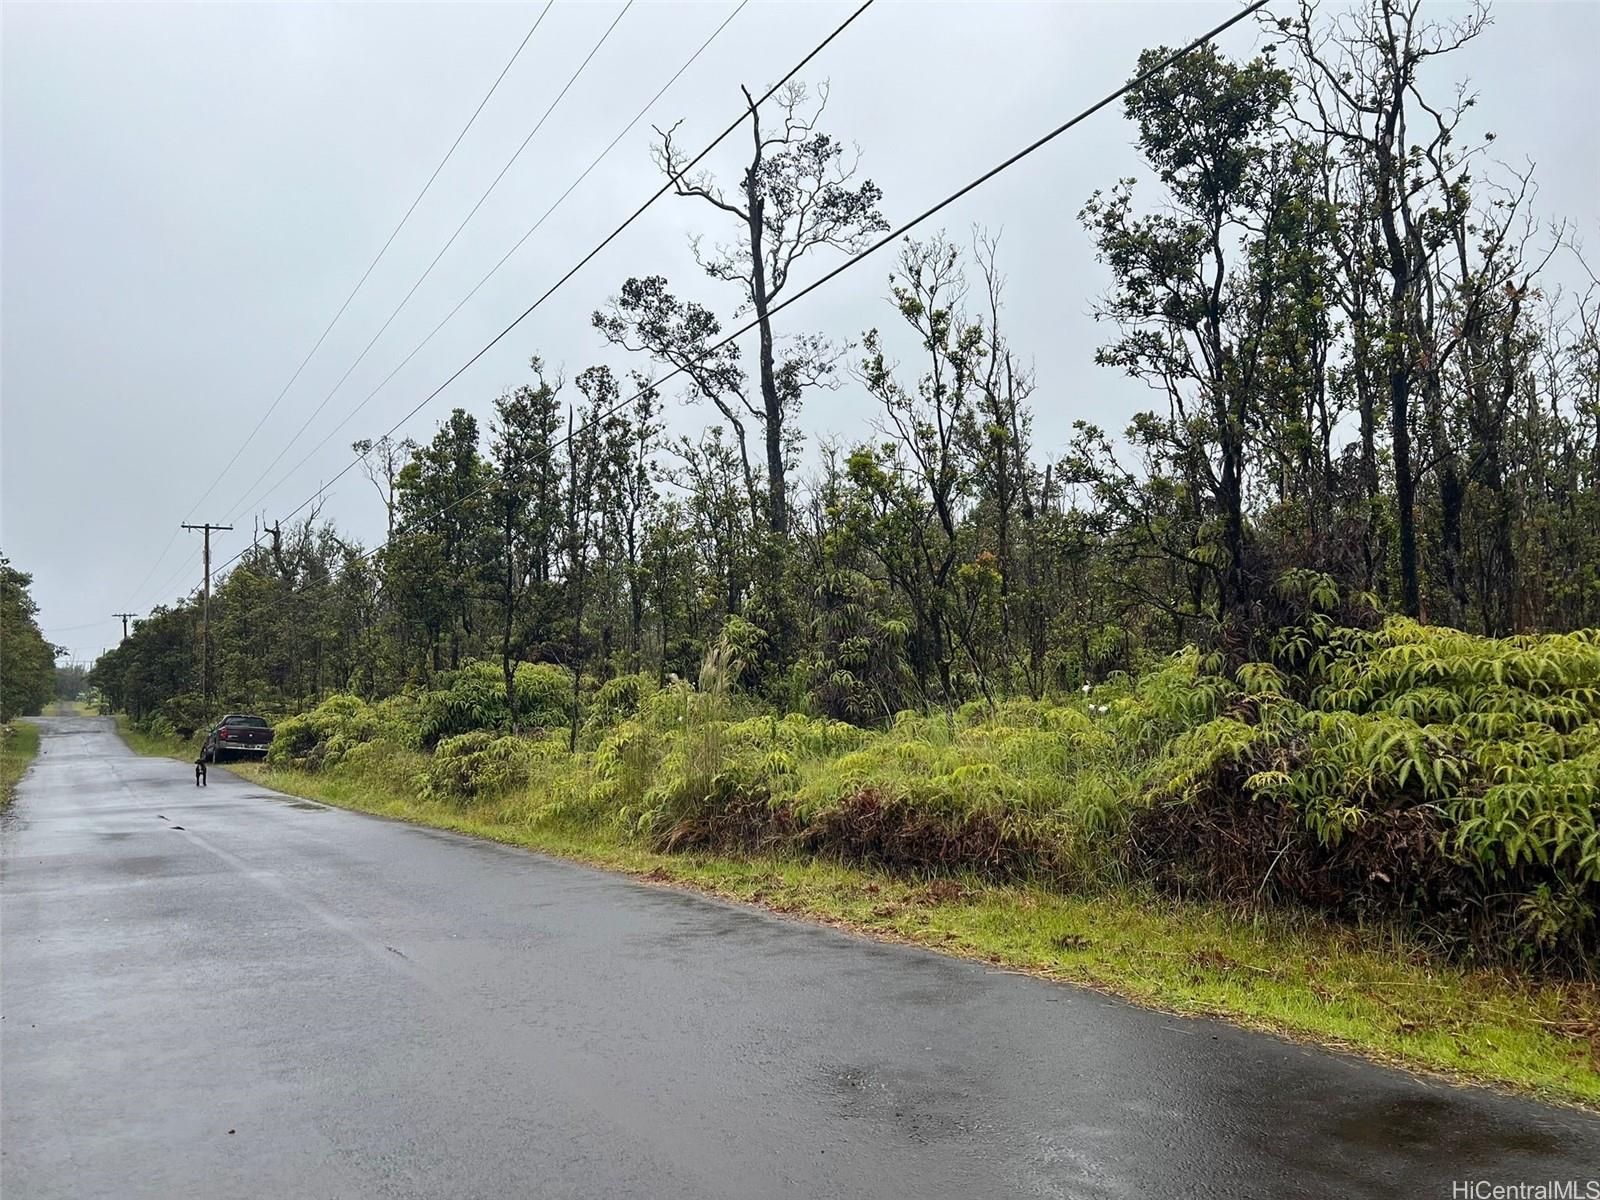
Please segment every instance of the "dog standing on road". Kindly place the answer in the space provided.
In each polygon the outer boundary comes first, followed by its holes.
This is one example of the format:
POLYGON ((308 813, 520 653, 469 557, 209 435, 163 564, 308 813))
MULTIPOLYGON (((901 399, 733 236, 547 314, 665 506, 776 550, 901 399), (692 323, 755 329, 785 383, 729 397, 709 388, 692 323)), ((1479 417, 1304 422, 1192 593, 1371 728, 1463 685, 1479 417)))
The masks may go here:
POLYGON ((195 761, 195 779, 197 787, 203 787, 207 786, 207 766, 203 756, 195 761))

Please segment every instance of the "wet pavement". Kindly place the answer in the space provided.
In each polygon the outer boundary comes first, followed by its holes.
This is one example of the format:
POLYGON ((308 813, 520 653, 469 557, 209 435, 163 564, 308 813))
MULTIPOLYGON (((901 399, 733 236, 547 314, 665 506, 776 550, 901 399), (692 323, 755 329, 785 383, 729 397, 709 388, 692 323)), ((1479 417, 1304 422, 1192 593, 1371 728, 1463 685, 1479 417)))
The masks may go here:
POLYGON ((1205 1021, 1173 1018, 1085 992, 660 888, 499 846, 292 800, 214 769, 203 791, 182 763, 133 757, 101 718, 48 719, 41 756, 0 825, 3 978, 0 982, 0 1188, 7 1200, 59 1197, 1187 1197, 1452 1197, 1452 1181, 1581 1181, 1600 1176, 1600 1118, 1446 1085, 1205 1021))

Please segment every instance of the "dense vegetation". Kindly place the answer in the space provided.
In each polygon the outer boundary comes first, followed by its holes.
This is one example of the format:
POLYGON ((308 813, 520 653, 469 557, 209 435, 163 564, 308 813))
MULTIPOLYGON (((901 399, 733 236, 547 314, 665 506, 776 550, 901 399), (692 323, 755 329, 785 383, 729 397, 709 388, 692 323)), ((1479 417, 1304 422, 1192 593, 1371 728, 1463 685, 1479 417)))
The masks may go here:
POLYGON ((1600 773, 1600 639, 1594 633, 1494 641, 1394 618, 1371 630, 1330 629, 1302 683, 1267 662, 1214 676, 1194 649, 1073 696, 970 703, 951 715, 906 712, 880 730, 799 712, 784 714, 728 685, 746 666, 726 642, 713 650, 697 686, 618 675, 595 690, 571 753, 570 679, 556 668, 523 665, 515 682, 531 727, 513 736, 496 667, 479 662, 439 676, 435 688, 370 703, 342 693, 281 724, 272 764, 381 782, 392 795, 458 805, 502 823, 559 821, 606 828, 660 847, 806 852, 919 873, 957 871, 1095 890, 1138 878, 1181 893, 1253 902, 1288 901, 1411 926, 1438 945, 1473 954, 1579 964, 1593 955, 1600 872, 1597 783, 1600 773))
POLYGON ((36 714, 54 697, 56 688, 56 648, 45 639, 36 621, 37 607, 30 594, 32 576, 13 567, 9 561, 0 554, 0 724, 9 723, 15 716, 36 714))
MULTIPOLYGON (((249 548, 212 595, 215 703, 201 699, 197 605, 156 609, 91 674, 104 698, 150 728, 189 735, 217 708, 284 715, 274 759, 312 771, 361 772, 428 800, 608 823, 662 847, 779 845, 900 868, 1044 877, 1070 888, 1131 881, 1254 904, 1291 903, 1403 923, 1454 952, 1589 970, 1600 945, 1600 318, 1593 294, 1569 296, 1543 281, 1552 261, 1582 263, 1565 232, 1530 215, 1531 180, 1490 164, 1469 96, 1448 89, 1449 53, 1487 31, 1486 12, 1435 23, 1393 0, 1327 20, 1309 8, 1270 27, 1269 45, 1246 63, 1203 49, 1137 87, 1125 104, 1152 179, 1108 181, 1079 214, 1113 281, 1100 310, 1112 330, 1098 360, 1148 382, 1161 401, 1117 438, 1086 423, 1057 451, 1034 445, 1028 356, 1006 340, 996 242, 907 241, 893 270, 891 326, 862 332, 855 348, 772 326, 767 315, 802 259, 852 251, 883 227, 879 199, 800 88, 755 135, 751 167, 727 189, 707 174, 677 178, 676 191, 719 220, 704 269, 760 327, 754 364, 718 343, 723 319, 656 276, 627 279, 593 322, 601 338, 638 356, 631 382, 598 365, 565 380, 535 357, 529 383, 496 399, 487 431, 458 408, 430 441, 358 445, 389 514, 390 538, 369 553, 314 516, 249 548), (818 387, 852 388, 878 415, 871 440, 801 444, 804 401, 818 387), (655 379, 668 370, 719 418, 695 438, 666 438, 655 379)), ((682 162, 668 136, 656 159, 670 173, 682 162)))

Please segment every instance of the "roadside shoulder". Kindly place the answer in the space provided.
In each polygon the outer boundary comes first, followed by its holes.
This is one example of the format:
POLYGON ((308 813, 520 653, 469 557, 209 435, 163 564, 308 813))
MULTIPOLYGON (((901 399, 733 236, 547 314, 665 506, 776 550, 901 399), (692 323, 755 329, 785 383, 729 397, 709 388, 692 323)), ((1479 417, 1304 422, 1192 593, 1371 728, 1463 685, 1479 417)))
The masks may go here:
POLYGON ((248 764, 233 769, 242 777, 289 794, 383 817, 458 832, 852 931, 870 938, 905 943, 1119 996, 1139 1005, 1186 1016, 1203 1016, 1455 1082, 1477 1084, 1600 1112, 1600 990, 1589 984, 1553 981, 1464 968, 1418 955, 1393 931, 1336 925, 1310 914, 1241 914, 1134 890, 1070 894, 1030 885, 1000 886, 969 878, 916 879, 815 858, 653 851, 608 825, 587 825, 554 817, 514 819, 502 808, 475 809, 417 799, 338 772, 315 774, 248 764))
POLYGON ((40 728, 31 722, 20 718, 0 727, 0 808, 8 806, 20 781, 39 752, 40 744, 40 728))

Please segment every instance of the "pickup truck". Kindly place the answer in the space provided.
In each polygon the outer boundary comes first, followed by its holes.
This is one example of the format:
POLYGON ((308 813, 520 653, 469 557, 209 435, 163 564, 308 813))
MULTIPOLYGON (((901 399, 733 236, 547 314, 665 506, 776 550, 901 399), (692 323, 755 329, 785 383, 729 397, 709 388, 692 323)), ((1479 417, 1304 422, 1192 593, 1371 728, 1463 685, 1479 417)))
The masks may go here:
POLYGON ((229 756, 265 757, 274 736, 269 723, 260 716, 234 713, 225 715, 218 724, 207 733, 201 749, 201 759, 216 764, 229 756))

